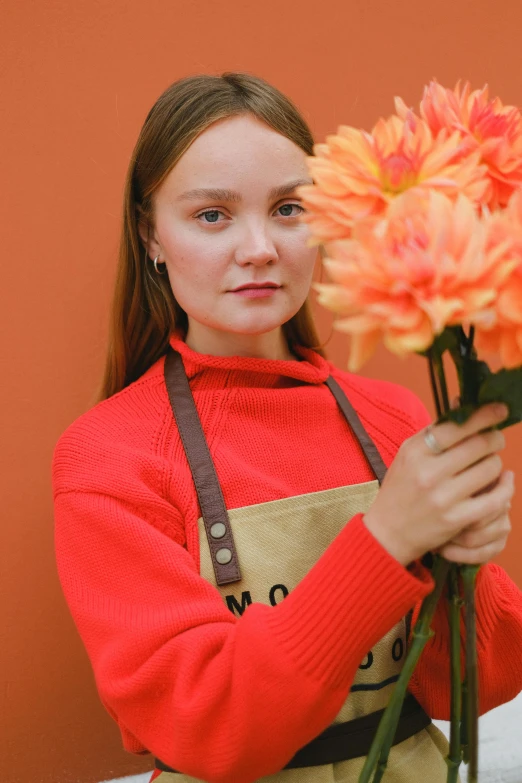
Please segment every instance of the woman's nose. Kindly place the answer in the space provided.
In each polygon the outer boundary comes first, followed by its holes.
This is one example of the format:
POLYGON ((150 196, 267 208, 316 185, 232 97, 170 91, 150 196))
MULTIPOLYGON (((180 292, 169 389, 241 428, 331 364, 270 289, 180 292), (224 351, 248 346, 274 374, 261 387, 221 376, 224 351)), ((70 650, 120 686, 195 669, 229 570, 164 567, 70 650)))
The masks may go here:
POLYGON ((265 224, 257 223, 246 226, 237 245, 235 253, 235 259, 238 264, 243 265, 249 264, 262 265, 270 262, 275 263, 278 258, 277 250, 269 231, 269 227, 265 224))

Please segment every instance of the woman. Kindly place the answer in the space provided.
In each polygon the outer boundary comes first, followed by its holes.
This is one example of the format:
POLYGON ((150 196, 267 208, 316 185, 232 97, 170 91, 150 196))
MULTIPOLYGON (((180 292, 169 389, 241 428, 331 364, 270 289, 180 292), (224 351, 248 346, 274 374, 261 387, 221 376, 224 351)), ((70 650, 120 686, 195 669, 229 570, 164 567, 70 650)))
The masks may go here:
MULTIPOLYGON (((309 129, 291 102, 263 80, 247 74, 187 77, 167 89, 149 113, 132 156, 126 184, 123 229, 107 368, 100 402, 74 422, 60 438, 53 459, 57 563, 65 597, 91 660, 101 701, 119 726, 126 751, 155 755, 154 780, 164 783, 200 780, 212 783, 356 781, 378 721, 402 666, 412 620, 434 583, 420 558, 437 549, 454 562, 484 563, 503 550, 510 527, 508 513, 514 477, 502 467, 503 434, 486 430, 505 418, 506 409, 486 406, 461 427, 447 422, 425 432, 431 416, 408 389, 343 372, 327 361, 318 343, 307 300, 316 258, 295 189, 309 179, 305 162, 314 145, 309 129), (495 488, 474 496, 495 481, 495 488)), ((442 601, 434 622, 436 633, 419 662, 389 762, 388 781, 445 781, 447 743, 429 718, 448 718, 448 630, 442 601)), ((513 698, 521 689, 522 602, 521 593, 500 567, 489 563, 480 570, 477 589, 481 713, 513 698)))

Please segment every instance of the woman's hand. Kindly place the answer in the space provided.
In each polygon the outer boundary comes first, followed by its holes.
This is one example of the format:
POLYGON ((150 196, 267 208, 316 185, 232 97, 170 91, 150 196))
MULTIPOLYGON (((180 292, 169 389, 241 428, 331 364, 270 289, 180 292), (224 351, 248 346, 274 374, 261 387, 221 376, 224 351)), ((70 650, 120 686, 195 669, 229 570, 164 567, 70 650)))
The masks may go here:
POLYGON ((514 483, 510 473, 502 470, 502 461, 497 452, 505 447, 505 436, 498 430, 484 431, 505 419, 508 414, 507 407, 493 404, 478 409, 462 426, 448 421, 430 428, 443 453, 435 454, 426 444, 424 430, 403 442, 387 473, 375 500, 363 519, 369 530, 398 562, 406 565, 429 551, 438 551, 449 560, 466 563, 481 563, 502 551, 511 526, 507 513, 514 490, 514 483))
POLYGON ((482 520, 467 527, 448 543, 438 549, 440 554, 448 560, 460 563, 471 564, 482 564, 495 557, 505 548, 507 538, 511 529, 509 510, 515 487, 514 480, 514 472, 505 470, 501 475, 498 483, 494 489, 489 492, 486 502, 490 502, 493 509, 505 505, 505 510, 495 517, 496 510, 493 511, 491 516, 485 516, 482 520))

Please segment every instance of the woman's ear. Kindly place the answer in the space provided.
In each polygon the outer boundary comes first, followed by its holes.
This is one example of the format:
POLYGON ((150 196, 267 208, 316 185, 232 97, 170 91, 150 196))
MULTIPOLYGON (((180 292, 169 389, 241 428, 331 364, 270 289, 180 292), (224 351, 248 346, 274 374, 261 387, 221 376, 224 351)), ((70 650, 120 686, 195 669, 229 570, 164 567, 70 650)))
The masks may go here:
POLYGON ((152 232, 150 226, 144 218, 139 218, 137 226, 138 231, 143 247, 147 249, 147 253, 151 261, 160 253, 159 243, 151 235, 152 232))

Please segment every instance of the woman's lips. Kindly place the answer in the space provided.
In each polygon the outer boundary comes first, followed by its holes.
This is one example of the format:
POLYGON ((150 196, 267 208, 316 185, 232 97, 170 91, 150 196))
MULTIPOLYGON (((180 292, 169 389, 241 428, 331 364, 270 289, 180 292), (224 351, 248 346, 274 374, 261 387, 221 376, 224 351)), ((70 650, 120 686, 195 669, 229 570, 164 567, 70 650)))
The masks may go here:
POLYGON ((267 287, 245 288, 230 292, 236 295, 243 296, 249 298, 258 298, 267 297, 272 295, 281 288, 272 286, 271 287, 267 287))

